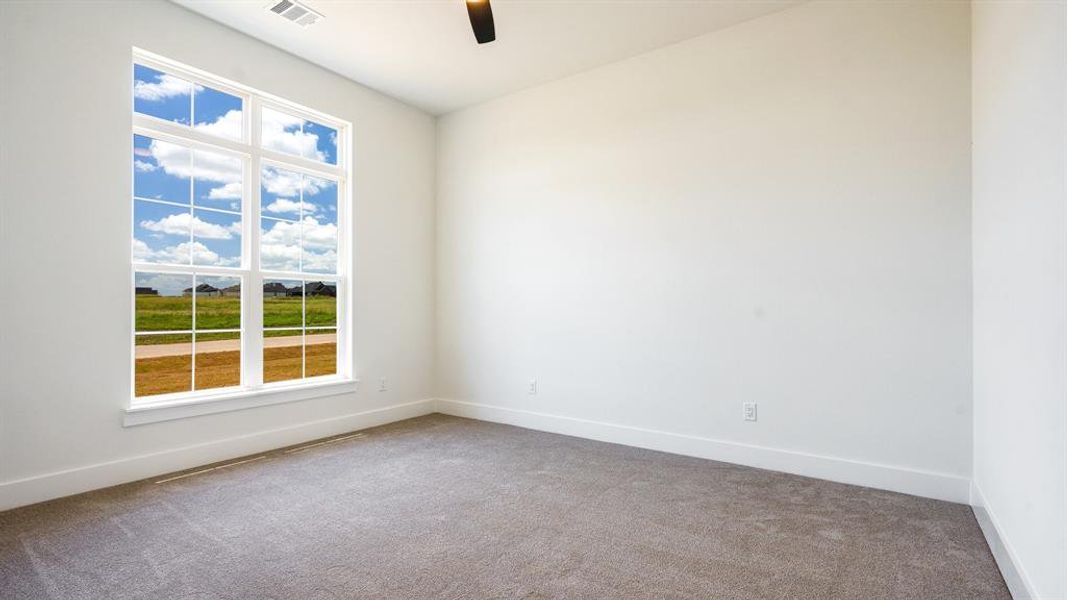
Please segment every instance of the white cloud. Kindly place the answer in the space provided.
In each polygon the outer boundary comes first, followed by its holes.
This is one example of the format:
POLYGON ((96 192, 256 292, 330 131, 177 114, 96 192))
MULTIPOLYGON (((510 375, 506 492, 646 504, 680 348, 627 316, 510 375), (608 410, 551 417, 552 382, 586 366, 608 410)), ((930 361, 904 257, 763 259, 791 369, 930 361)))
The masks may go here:
POLYGON ((175 264, 187 265, 191 253, 194 265, 237 266, 241 263, 239 257, 229 257, 223 258, 200 242, 183 242, 177 245, 154 250, 141 240, 134 238, 132 243, 133 257, 135 261, 156 263, 175 264))
POLYGON ((135 159, 134 162, 135 169, 142 172, 151 172, 157 170, 159 167, 156 165, 148 162, 135 159))
POLYGON ((225 266, 235 266, 240 263, 238 257, 223 258, 200 242, 183 242, 177 245, 154 250, 141 240, 134 238, 132 247, 134 260, 144 262, 178 264, 188 264, 191 253, 195 264, 225 266))
POLYGON ((150 101, 159 101, 178 96, 189 95, 194 89, 198 91, 204 89, 200 86, 195 86, 187 81, 169 74, 158 75, 156 82, 135 81, 134 88, 134 97, 140 99, 150 101))
POLYGON ((314 249, 335 249, 337 244, 337 228, 335 224, 329 223, 320 224, 314 217, 307 216, 303 220, 303 241, 305 248, 314 249))
POLYGON ((332 273, 336 272, 337 262, 337 256, 335 250, 328 250, 323 252, 305 252, 303 259, 303 268, 305 272, 311 272, 332 273))
POLYGON ((282 196, 298 196, 303 185, 303 177, 299 174, 288 171, 267 167, 262 170, 261 179, 261 183, 265 191, 271 194, 282 196))
POLYGON ((240 139, 242 133, 243 117, 242 111, 236 109, 229 111, 211 123, 199 123, 195 124, 194 129, 207 134, 232 139, 240 139))
POLYGON ((262 168, 261 181, 264 190, 270 194, 287 198, 298 197, 301 191, 306 195, 314 195, 336 185, 335 181, 302 175, 298 173, 270 167, 262 168))
MULTIPOLYGON (((243 185, 243 168, 241 160, 235 157, 202 150, 192 151, 187 147, 159 140, 152 139, 148 152, 162 170, 168 175, 184 178, 195 177, 198 182, 208 182, 222 184, 209 190, 205 197, 211 200, 233 200, 241 198, 243 185)), ((138 169, 145 170, 138 165, 138 169)))
POLYGON ((241 231, 241 225, 239 221, 227 226, 206 222, 187 213, 180 213, 166 216, 156 221, 146 220, 139 223, 140 227, 146 230, 162 234, 188 236, 191 224, 195 237, 205 239, 231 239, 241 231))
POLYGON ((302 207, 305 214, 310 214, 316 212, 317 206, 307 202, 299 202, 284 198, 279 198, 266 206, 265 210, 269 212, 281 214, 290 214, 299 215, 302 207))
POLYGON ((192 176, 198 179, 222 183, 240 183, 242 179, 242 167, 240 159, 222 154, 200 150, 195 151, 195 156, 189 148, 175 144, 153 139, 149 148, 152 155, 167 174, 185 178, 192 176))
POLYGON ((263 233, 261 240, 261 262, 265 268, 277 270, 294 271, 299 270, 300 252, 299 242, 300 230, 300 224, 279 221, 273 223, 271 229, 263 233))
POLYGON ((265 148, 288 154, 296 155, 321 161, 325 160, 325 154, 317 149, 318 141, 318 135, 304 132, 301 129, 304 123, 303 119, 279 112, 264 108, 262 112, 262 143, 265 148), (294 128, 294 131, 286 131, 294 128))
POLYGON ((220 187, 212 188, 209 192, 208 199, 215 200, 239 200, 242 195, 242 189, 243 187, 241 182, 229 182, 220 187))
MULTIPOLYGON (((293 223, 281 221, 274 223, 270 230, 263 233, 262 238, 261 254, 263 265, 270 269, 295 271, 299 268, 301 255, 300 243, 301 239, 301 223, 293 223)), ((309 216, 303 219, 303 265, 305 271, 335 272, 337 263, 336 245, 337 241, 337 226, 332 223, 319 223, 317 219, 309 216)))

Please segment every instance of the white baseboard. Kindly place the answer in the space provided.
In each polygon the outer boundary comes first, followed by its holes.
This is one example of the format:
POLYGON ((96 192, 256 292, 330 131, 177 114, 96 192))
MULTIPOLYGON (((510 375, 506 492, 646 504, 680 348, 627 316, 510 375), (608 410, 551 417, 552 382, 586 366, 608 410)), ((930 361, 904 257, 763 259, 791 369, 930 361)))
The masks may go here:
POLYGON ((1038 598, 1028 577, 1006 537, 995 515, 990 509, 980 488, 972 480, 971 487, 971 506, 989 547, 1014 600, 1029 600, 1038 598))
POLYGON ((0 483, 0 511, 52 499, 125 483, 198 466, 274 449, 311 440, 424 415, 434 412, 434 400, 423 400, 371 410, 190 446, 0 483))
POLYGON ((451 415, 507 424, 532 429, 760 468, 965 504, 969 503, 969 478, 954 475, 738 443, 601 422, 454 400, 438 399, 436 403, 437 412, 451 415))

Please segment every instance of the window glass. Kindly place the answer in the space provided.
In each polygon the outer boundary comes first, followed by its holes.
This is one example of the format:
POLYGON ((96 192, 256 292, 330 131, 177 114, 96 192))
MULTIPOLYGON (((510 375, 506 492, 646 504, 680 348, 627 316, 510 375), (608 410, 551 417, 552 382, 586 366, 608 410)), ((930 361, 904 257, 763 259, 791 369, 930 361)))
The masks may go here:
POLYGON ((272 383, 291 380, 297 380, 303 378, 303 330, 297 329, 289 330, 274 330, 265 332, 263 352, 263 379, 265 383, 272 383))
POLYGON ((239 329, 241 325, 241 279, 237 277, 213 276, 199 276, 197 280, 196 327, 198 331, 229 329, 239 329))
POLYGON ((197 206, 240 212, 243 192, 243 164, 240 158, 225 154, 201 150, 197 150, 192 153, 193 201, 197 206))
POLYGON ((304 128, 305 133, 315 137, 316 141, 315 152, 311 155, 305 156, 333 165, 337 164, 337 131, 329 127, 310 121, 305 121, 304 128))
POLYGON ((164 73, 148 67, 135 64, 133 90, 135 112, 185 125, 190 125, 192 108, 191 97, 194 87, 189 81, 173 75, 164 73))
POLYGON ((243 102, 241 98, 204 86, 196 87, 194 94, 193 109, 196 121, 194 127, 201 132, 220 137, 236 140, 243 138, 243 102))
POLYGON ((265 106, 262 110, 261 139, 262 146, 266 149, 297 156, 329 164, 337 164, 337 130, 324 125, 269 108, 265 106))
POLYGON ((288 328, 295 327, 302 328, 304 324, 303 317, 303 291, 302 282, 298 280, 270 279, 264 281, 263 288, 263 323, 265 328, 288 328))
POLYGON ((262 104, 269 101, 252 92, 229 93, 241 86, 179 67, 170 72, 135 63, 133 83, 132 188, 132 258, 134 270, 133 395, 136 399, 228 388, 252 389, 260 385, 338 374, 339 314, 344 314, 342 287, 344 264, 337 248, 344 245, 339 206, 345 201, 342 183, 348 175, 337 168, 339 128, 293 115, 314 113, 304 109, 278 110, 262 104), (247 207, 258 189, 260 218, 249 220, 247 207), (263 347, 259 356, 242 356, 242 341, 263 347), (262 143, 256 147, 247 135, 259 127, 262 143), (259 106, 260 122, 250 123, 251 106, 259 106), (249 169, 252 163, 264 165, 257 173, 249 169))
POLYGON ((179 334, 166 336, 150 335, 135 335, 135 361, 134 378, 135 396, 142 397, 192 391, 192 334, 179 334))
POLYGON ((305 338, 305 377, 323 376, 336 374, 337 370, 337 340, 336 329, 308 329, 305 338))
POLYGON ((190 391, 192 367, 192 338, 188 332, 193 327, 193 309, 192 298, 183 291, 192 286, 193 276, 138 271, 135 275, 135 334, 134 347, 136 395, 143 396, 190 391))
POLYGON ((203 333, 198 331, 195 335, 195 389, 200 390, 238 386, 241 382, 241 341, 239 332, 213 332, 203 333))
POLYGON ((137 272, 135 276, 135 328, 138 333, 169 331, 184 331, 191 330, 193 326, 193 309, 192 298, 182 292, 192 286, 193 279, 192 275, 143 272, 137 272))
POLYGON ((193 230, 192 261, 194 265, 206 265, 224 267, 239 267, 241 263, 241 245, 242 223, 240 215, 215 211, 199 209, 195 210, 192 222, 193 230))
POLYGON ((261 262, 263 268, 268 270, 333 274, 337 273, 337 256, 338 234, 337 223, 338 183, 330 179, 310 176, 274 167, 268 166, 263 168, 261 176, 261 211, 263 215, 261 226, 261 262))
POLYGON ((301 240, 301 267, 304 272, 315 273, 337 273, 337 245, 338 241, 337 218, 337 185, 331 180, 307 177, 302 201, 301 240))
POLYGON ((275 382, 335 374, 337 347, 337 292, 336 281, 272 279, 265 281, 263 289, 264 343, 264 382, 275 382))
POLYGON ((186 147, 139 135, 134 135, 133 166, 134 196, 138 198, 161 200, 183 204, 190 204, 190 177, 192 169, 192 152, 186 147))
POLYGON ((242 98, 211 87, 193 83, 181 77, 135 63, 133 82, 134 112, 193 128, 202 133, 232 140, 242 140, 244 133, 244 111, 242 98))
POLYGON ((189 208, 170 204, 134 199, 134 234, 132 242, 133 260, 138 262, 181 265, 186 265, 190 263, 192 243, 190 236, 191 213, 189 208))

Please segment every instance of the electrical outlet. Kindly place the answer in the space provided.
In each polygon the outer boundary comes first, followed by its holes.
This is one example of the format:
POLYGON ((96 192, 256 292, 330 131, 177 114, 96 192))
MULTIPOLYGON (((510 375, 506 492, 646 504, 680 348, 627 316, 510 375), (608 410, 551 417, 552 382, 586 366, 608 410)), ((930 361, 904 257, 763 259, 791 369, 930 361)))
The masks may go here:
POLYGON ((537 379, 533 379, 529 381, 528 388, 528 395, 537 395, 537 379))
POLYGON ((745 421, 757 421, 757 404, 754 402, 743 402, 743 417, 745 421))
POLYGON ((379 386, 378 390, 379 392, 383 392, 387 391, 387 379, 383 377, 384 378, 380 378, 379 386))

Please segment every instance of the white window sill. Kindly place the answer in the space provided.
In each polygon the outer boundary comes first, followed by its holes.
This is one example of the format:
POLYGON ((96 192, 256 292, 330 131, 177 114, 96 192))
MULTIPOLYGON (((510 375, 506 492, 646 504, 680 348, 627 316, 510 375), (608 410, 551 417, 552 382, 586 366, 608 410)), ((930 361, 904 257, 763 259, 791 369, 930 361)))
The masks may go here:
POLYGON ((215 394, 135 404, 125 410, 123 425, 127 427, 170 420, 227 412, 262 406, 354 393, 358 387, 359 379, 328 379, 321 381, 249 390, 232 391, 215 394))

